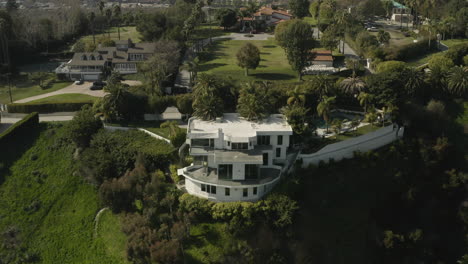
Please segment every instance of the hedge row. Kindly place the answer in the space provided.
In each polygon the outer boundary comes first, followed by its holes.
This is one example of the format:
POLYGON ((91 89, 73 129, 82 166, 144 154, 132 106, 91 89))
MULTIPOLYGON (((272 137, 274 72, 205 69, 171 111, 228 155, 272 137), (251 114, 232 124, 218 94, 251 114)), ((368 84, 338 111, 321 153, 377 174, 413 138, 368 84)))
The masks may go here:
POLYGON ((423 40, 418 42, 405 45, 396 47, 391 47, 386 49, 385 52, 386 53, 385 60, 393 60, 406 61, 420 57, 429 53, 433 51, 437 51, 437 43, 435 40, 431 40, 431 45, 429 48, 428 39, 423 40))
POLYGON ((10 127, 4 132, 0 136, 0 149, 5 150, 11 149, 13 147, 18 143, 24 139, 31 131, 33 129, 37 128, 39 123, 39 116, 37 112, 35 112, 28 115, 21 120, 10 127))
POLYGON ((85 105, 91 105, 94 103, 90 101, 84 102, 72 102, 50 103, 18 103, 8 104, 8 113, 27 113, 36 112, 41 113, 64 112, 71 112, 78 111, 85 105))

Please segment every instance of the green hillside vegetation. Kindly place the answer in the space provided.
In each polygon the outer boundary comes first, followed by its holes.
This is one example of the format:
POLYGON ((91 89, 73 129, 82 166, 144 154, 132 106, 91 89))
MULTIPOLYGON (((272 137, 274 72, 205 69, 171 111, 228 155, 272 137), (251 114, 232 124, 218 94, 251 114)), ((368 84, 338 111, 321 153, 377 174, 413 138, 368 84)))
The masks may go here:
POLYGON ((118 217, 109 213, 100 224, 102 240, 93 238, 95 216, 100 207, 96 189, 92 186, 84 182, 82 178, 74 172, 73 150, 70 144, 62 140, 66 129, 60 124, 41 124, 39 137, 31 148, 24 153, 10 168, 5 180, 0 187, 0 228, 1 232, 10 234, 10 239, 3 241, 5 247, 0 247, 0 258, 8 263, 21 263, 34 260, 40 263, 72 263, 126 263, 123 253, 122 243, 114 242, 111 248, 108 241, 122 241, 123 235, 118 226, 118 217))

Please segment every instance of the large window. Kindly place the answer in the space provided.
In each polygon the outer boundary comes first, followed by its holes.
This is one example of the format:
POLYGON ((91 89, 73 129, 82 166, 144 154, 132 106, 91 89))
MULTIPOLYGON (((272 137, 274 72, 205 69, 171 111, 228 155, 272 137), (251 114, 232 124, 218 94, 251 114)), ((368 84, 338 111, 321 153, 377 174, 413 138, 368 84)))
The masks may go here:
POLYGON ((258 166, 254 164, 246 164, 245 167, 245 179, 258 179, 258 166))
POLYGON ((277 138, 277 145, 282 145, 283 143, 283 136, 282 135, 278 135, 277 138))
POLYGON ((257 187, 253 187, 253 195, 257 195, 257 187))
POLYGON ((201 184, 201 191, 204 192, 210 193, 212 194, 216 194, 216 186, 201 184))
POLYGON ((236 143, 232 142, 232 146, 231 149, 234 150, 244 150, 248 149, 248 143, 236 143))
POLYGON ((225 188, 225 196, 230 196, 230 188, 225 188))
POLYGON ((276 148, 276 157, 281 157, 281 148, 276 148))
POLYGON ((192 139, 191 142, 191 146, 194 147, 214 147, 214 139, 192 139))
POLYGON ((233 165, 231 164, 221 164, 223 165, 219 165, 218 174, 219 179, 232 179, 232 177, 233 165))
POLYGON ((257 145, 270 145, 270 136, 257 136, 257 145))
POLYGON ((248 188, 244 188, 243 191, 243 197, 247 197, 248 195, 248 188))

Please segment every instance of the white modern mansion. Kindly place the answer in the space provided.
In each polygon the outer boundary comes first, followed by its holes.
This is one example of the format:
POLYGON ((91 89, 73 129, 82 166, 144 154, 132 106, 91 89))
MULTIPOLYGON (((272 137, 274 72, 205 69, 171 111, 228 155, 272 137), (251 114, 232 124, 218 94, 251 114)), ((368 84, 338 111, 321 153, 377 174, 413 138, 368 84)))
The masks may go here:
POLYGON ((189 119, 187 131, 187 143, 190 147, 190 154, 193 158, 193 163, 189 166, 178 170, 178 174, 185 177, 185 188, 189 194, 216 201, 254 201, 261 198, 270 191, 280 178, 283 167, 287 162, 287 152, 290 142, 290 137, 293 133, 292 129, 283 115, 278 114, 272 115, 262 121, 256 122, 249 121, 241 117, 236 113, 228 113, 213 121, 205 121, 194 118, 189 119))

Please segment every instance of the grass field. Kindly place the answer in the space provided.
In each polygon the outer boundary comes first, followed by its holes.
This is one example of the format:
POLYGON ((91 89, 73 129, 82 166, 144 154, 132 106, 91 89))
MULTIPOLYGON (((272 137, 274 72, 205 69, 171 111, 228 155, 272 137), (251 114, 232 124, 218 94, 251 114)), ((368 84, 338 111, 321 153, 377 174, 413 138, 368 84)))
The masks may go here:
MULTIPOLYGON (((141 35, 136 29, 136 27, 122 27, 121 26, 120 31, 121 40, 126 40, 130 38, 134 42, 140 42, 141 40, 141 35)), ((117 27, 112 27, 110 30, 110 37, 113 41, 118 40, 118 32, 117 27)), ((96 41, 97 39, 104 37, 108 38, 108 31, 104 31, 106 32, 100 32, 95 34, 96 41)), ((90 42, 94 41, 92 35, 87 35, 82 37, 78 40, 81 40, 85 42, 90 42)))
POLYGON ((31 102, 34 103, 50 103, 69 102, 87 102, 91 101, 93 102, 98 99, 98 97, 82 94, 60 94, 62 95, 57 95, 44 98, 33 101, 31 102))
MULTIPOLYGON (((70 85, 72 82, 58 82, 53 84, 50 88, 46 89, 42 89, 37 85, 29 81, 22 81, 17 83, 13 82, 11 89, 13 101, 22 99, 33 96, 47 93, 62 89, 70 85)), ((7 104, 5 103, 10 103, 9 90, 7 85, 2 85, 0 88, 0 103, 7 104)))
MULTIPOLYGON (((98 239, 94 239, 94 217, 100 208, 96 188, 84 182, 81 176, 74 174, 73 148, 68 144, 60 141, 60 137, 64 132, 64 128, 59 124, 53 124, 41 123, 40 135, 32 147, 22 154, 10 167, 0 188, 0 231, 4 232, 7 228, 14 227, 19 231, 19 240, 26 253, 36 255, 39 261, 34 263, 127 263, 122 253, 123 235, 119 228, 117 216, 110 214, 104 217, 100 225, 101 235, 98 239)), ((20 250, 9 250, 0 247, 0 256, 10 253, 17 254, 20 250)), ((6 263, 12 263, 14 259, 6 260, 6 263)))
POLYGON ((440 42, 449 47, 450 47, 455 45, 464 43, 468 43, 468 39, 446 39, 448 40, 444 40, 440 42))
POLYGON ((289 82, 297 80, 297 75, 292 70, 289 64, 283 49, 277 45, 273 39, 263 41, 252 41, 230 40, 221 40, 214 43, 201 57, 202 62, 199 68, 199 73, 208 73, 224 77, 228 76, 236 82, 242 82, 255 80, 262 81, 284 81, 289 82), (250 42, 258 47, 261 53, 261 62, 257 69, 249 71, 250 76, 244 76, 244 70, 237 65, 236 53, 246 42, 250 42))

